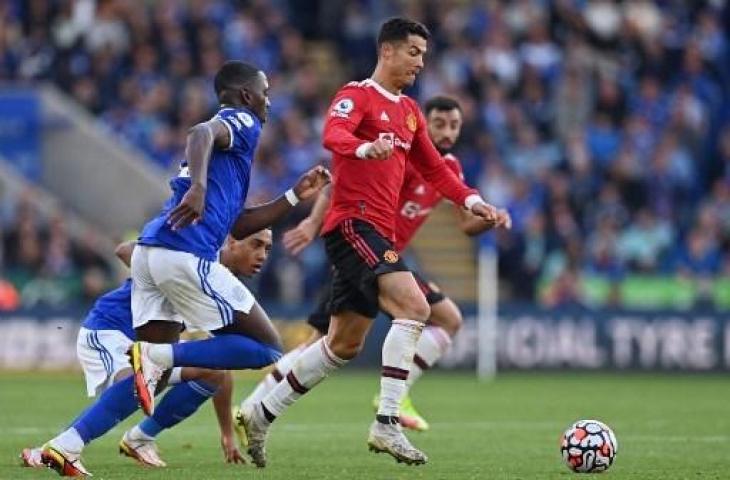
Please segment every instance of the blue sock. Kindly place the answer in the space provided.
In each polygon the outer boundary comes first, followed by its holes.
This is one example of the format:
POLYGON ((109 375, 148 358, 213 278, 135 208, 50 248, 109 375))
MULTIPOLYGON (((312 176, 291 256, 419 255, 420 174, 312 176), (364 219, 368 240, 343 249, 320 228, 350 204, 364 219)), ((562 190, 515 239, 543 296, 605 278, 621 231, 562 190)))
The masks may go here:
POLYGON ((74 422, 71 426, 76 429, 85 444, 101 436, 110 430, 118 423, 128 417, 137 410, 138 404, 134 395, 133 382, 133 375, 114 384, 105 390, 94 404, 85 410, 74 422))
POLYGON ((199 367, 215 369, 257 369, 275 363, 281 356, 281 352, 276 348, 242 335, 236 334, 221 334, 205 340, 178 343, 173 345, 174 366, 182 366, 199 367))
POLYGON ((167 392, 156 407, 153 415, 145 419, 139 424, 139 428, 148 436, 153 437, 159 434, 162 430, 170 428, 190 416, 207 400, 215 394, 217 387, 199 380, 195 380, 176 385, 167 392))

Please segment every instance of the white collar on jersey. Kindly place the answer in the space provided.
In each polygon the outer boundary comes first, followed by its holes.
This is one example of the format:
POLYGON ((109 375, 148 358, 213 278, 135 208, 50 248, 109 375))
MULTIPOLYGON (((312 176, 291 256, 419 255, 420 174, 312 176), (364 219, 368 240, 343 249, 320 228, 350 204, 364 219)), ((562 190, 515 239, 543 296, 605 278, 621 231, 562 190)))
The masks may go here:
POLYGON ((364 84, 372 87, 389 100, 395 102, 399 102, 401 95, 396 95, 388 91, 384 88, 378 83, 371 78, 364 80, 364 84))

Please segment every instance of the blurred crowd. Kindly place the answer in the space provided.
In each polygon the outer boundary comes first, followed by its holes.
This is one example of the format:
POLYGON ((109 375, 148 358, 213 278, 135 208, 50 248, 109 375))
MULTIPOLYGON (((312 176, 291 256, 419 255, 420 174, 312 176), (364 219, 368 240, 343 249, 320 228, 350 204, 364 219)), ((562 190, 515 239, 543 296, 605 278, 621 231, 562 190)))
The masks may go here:
MULTIPOLYGON (((538 299, 549 306, 583 303, 583 278, 601 278, 610 285, 607 302, 620 304, 619 285, 628 275, 663 275, 692 281, 701 298, 710 298, 714 283, 730 273, 730 88, 729 13, 725 1, 491 0, 409 0, 253 0, 249 1, 13 0, 0 3, 0 77, 23 81, 50 80, 75 97, 113 133, 143 150, 162 168, 172 169, 182 155, 187 127, 209 117, 217 108, 210 80, 224 59, 246 59, 268 72, 272 87, 271 119, 261 141, 255 165, 252 201, 266 200, 286 189, 309 166, 329 159, 320 142, 323 114, 334 91, 347 80, 367 78, 375 62, 374 35, 382 19, 401 13, 424 21, 434 34, 425 68, 411 94, 422 100, 444 92, 462 100, 466 125, 456 150, 468 178, 492 203, 509 208, 516 223, 512 232, 497 235, 504 298, 529 301, 538 299)), ((296 301, 313 293, 326 267, 321 249, 308 249, 299 260, 276 255, 260 294, 296 301)))
POLYGON ((68 225, 61 211, 46 215, 41 213, 33 200, 33 191, 26 191, 11 196, 0 187, 1 208, 0 213, 0 311, 16 310, 20 308, 51 307, 61 308, 78 303, 88 305, 112 285, 113 271, 107 261, 97 253, 98 249, 92 237, 76 239, 71 237, 68 225))

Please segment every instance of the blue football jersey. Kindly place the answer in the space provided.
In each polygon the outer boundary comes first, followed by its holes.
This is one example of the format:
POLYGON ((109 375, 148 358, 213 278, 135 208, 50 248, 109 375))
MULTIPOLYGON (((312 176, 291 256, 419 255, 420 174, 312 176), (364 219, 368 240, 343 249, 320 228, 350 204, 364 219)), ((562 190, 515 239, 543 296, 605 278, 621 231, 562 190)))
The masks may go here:
POLYGON ((165 247, 172 250, 189 252, 201 258, 214 261, 218 251, 222 246, 236 219, 244 206, 249 187, 252 161, 262 126, 261 122, 252 112, 245 108, 226 107, 221 109, 214 118, 220 119, 230 132, 230 145, 223 149, 214 148, 209 162, 208 171, 206 202, 202 220, 196 225, 190 225, 176 232, 167 223, 169 212, 177 206, 191 185, 191 180, 186 162, 182 163, 180 173, 170 181, 172 196, 166 203, 158 216, 146 224, 137 242, 142 245, 165 247))
POLYGON ((105 294, 98 298, 91 310, 87 315, 82 326, 90 330, 117 330, 121 332, 131 340, 135 340, 135 334, 133 326, 131 307, 131 287, 132 283, 131 279, 127 279, 120 287, 105 294))

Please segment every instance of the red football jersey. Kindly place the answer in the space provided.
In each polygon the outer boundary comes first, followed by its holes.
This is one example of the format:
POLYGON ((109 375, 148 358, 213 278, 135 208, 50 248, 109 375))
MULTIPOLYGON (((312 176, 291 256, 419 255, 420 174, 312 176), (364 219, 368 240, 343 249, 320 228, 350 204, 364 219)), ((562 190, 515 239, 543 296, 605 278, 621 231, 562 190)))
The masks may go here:
POLYGON ((407 160, 436 189, 456 204, 463 205, 467 196, 478 193, 463 184, 447 165, 432 143, 428 135, 425 118, 416 102, 405 95, 394 95, 369 78, 361 82, 350 82, 338 92, 330 108, 324 128, 323 145, 333 153, 332 165, 333 183, 331 202, 322 227, 323 234, 332 230, 343 221, 349 218, 359 218, 372 224, 382 236, 395 241, 395 218, 407 160), (358 158, 357 150, 360 146, 380 138, 386 138, 393 146, 393 153, 389 158, 382 160, 358 158))
MULTIPOLYGON (((443 197, 439 191, 426 181, 423 177, 412 165, 408 164, 406 168, 404 182, 400 194, 396 223, 395 248, 399 252, 405 248, 436 206, 443 197)), ((449 153, 443 157, 450 169, 459 178, 463 180, 463 174, 461 166, 457 158, 449 153)))

